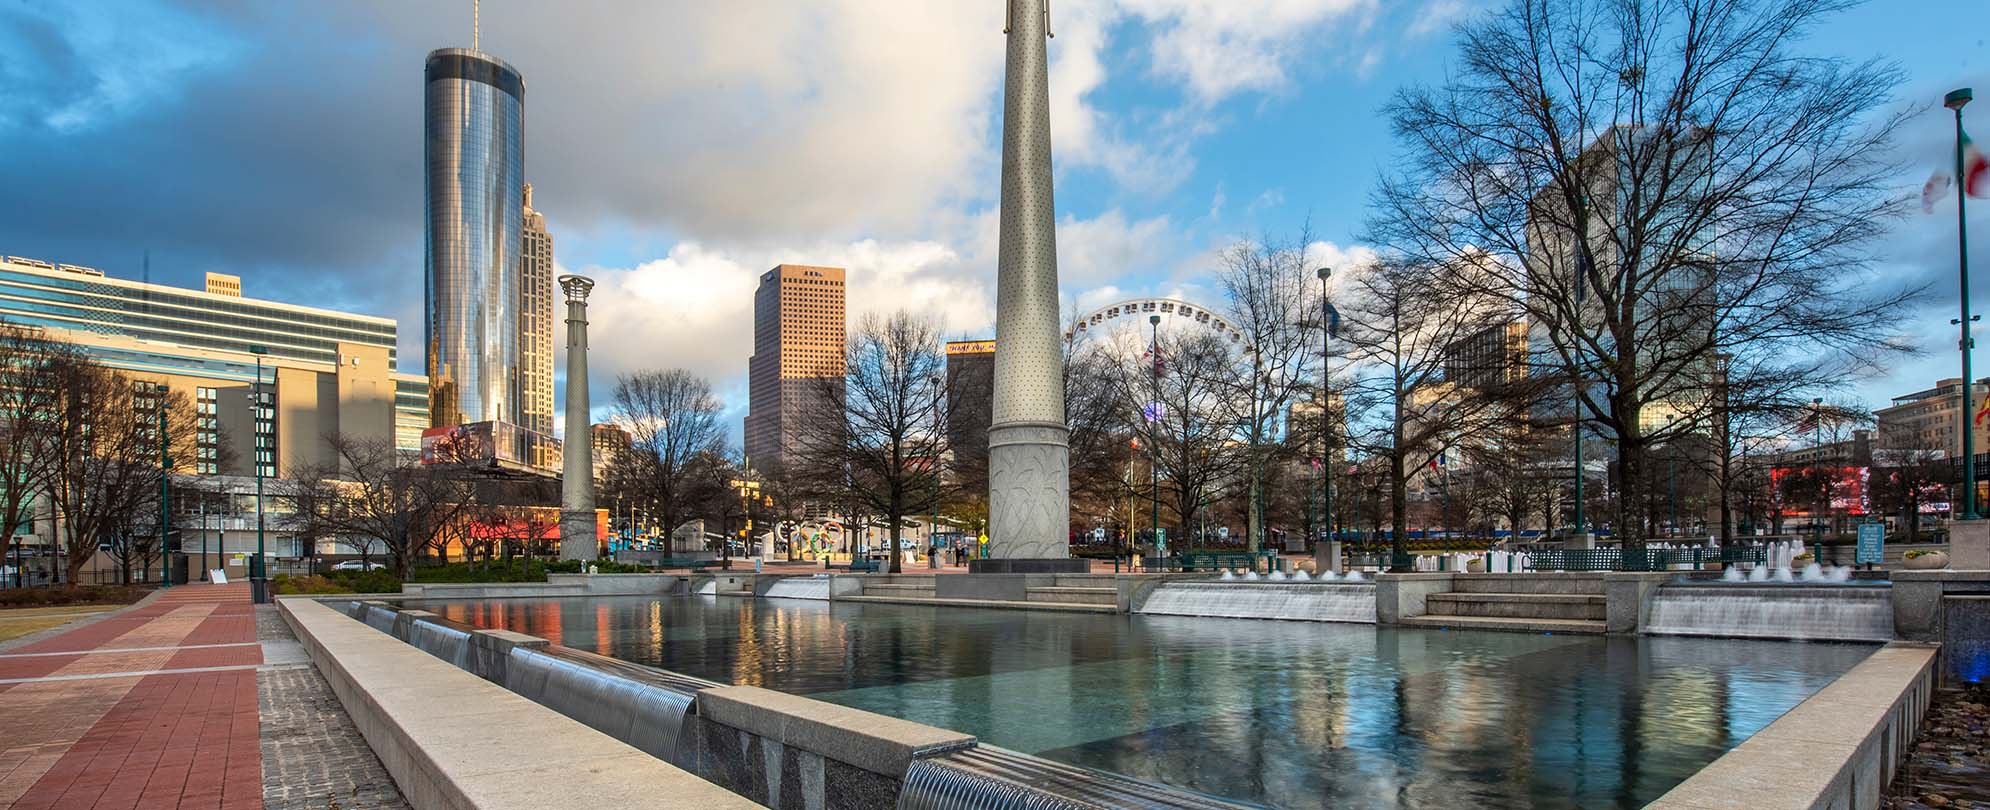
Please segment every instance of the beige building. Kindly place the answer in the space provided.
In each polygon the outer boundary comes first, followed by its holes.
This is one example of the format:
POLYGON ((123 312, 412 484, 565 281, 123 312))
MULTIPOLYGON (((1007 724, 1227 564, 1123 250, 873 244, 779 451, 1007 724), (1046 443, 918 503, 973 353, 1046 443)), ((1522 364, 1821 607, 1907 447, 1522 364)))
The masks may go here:
POLYGON ((807 407, 815 380, 844 374, 845 318, 845 270, 841 268, 782 264, 762 274, 754 303, 754 352, 749 361, 749 411, 744 424, 744 447, 750 466, 761 471, 779 466, 792 446, 803 408, 807 407))
MULTIPOLYGON (((1961 447, 1962 380, 1958 377, 1940 380, 1935 387, 1894 398, 1892 405, 1876 411, 1876 447, 1888 450, 1938 450, 1950 457, 1959 456, 1961 447)), ((1990 425, 1979 422, 1973 431, 1974 453, 1982 454, 1990 451, 1990 425)), ((1980 379, 1974 387, 1972 394, 1975 405, 1980 410, 1990 392, 1990 386, 1980 379)))
MULTIPOLYGON (((523 192, 523 238, 518 309, 518 322, 520 355, 521 427, 548 437, 554 436, 554 375, 556 346, 554 341, 555 281, 553 240, 547 228, 545 216, 533 207, 533 186, 527 182, 523 192)), ((545 459, 536 460, 539 466, 556 467, 559 461, 555 457, 548 466, 545 459)))
POLYGON ((11 256, 0 260, 0 320, 43 329, 52 337, 79 345, 90 358, 137 381, 162 382, 194 403, 201 416, 201 445, 228 446, 235 457, 231 465, 216 452, 184 463, 185 473, 254 475, 258 459, 266 476, 285 476, 299 466, 328 461, 324 434, 333 430, 352 437, 389 439, 404 451, 416 450, 421 431, 428 427, 428 388, 424 377, 396 371, 397 323, 392 319, 244 297, 239 277, 210 272, 202 289, 192 289, 115 279, 95 269, 11 256), (255 414, 249 399, 260 357, 266 409, 255 414))

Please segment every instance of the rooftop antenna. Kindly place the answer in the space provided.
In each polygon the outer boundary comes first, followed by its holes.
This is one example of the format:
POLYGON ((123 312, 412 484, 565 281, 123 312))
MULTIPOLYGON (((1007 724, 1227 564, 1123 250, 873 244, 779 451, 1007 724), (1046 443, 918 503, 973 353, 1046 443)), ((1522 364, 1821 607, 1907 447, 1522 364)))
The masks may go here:
POLYGON ((472 51, 480 50, 480 0, 473 0, 473 28, 472 51))

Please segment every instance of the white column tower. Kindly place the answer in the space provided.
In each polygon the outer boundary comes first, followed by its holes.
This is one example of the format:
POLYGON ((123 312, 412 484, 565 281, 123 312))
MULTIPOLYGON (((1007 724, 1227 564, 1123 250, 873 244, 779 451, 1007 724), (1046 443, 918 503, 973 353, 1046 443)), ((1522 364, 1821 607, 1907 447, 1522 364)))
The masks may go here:
POLYGON ((990 560, 978 561, 973 570, 993 572, 1049 571, 1067 567, 1069 519, 1068 429, 1066 424, 1050 140, 1047 100, 1047 38, 1051 35, 1046 0, 1007 0, 1007 40, 996 336, 990 440, 990 560))
POLYGON ((594 560, 598 550, 591 447, 591 421, 587 363, 587 298, 594 283, 591 279, 577 275, 563 275, 558 280, 567 297, 566 388, 561 517, 560 530, 562 559, 594 560))

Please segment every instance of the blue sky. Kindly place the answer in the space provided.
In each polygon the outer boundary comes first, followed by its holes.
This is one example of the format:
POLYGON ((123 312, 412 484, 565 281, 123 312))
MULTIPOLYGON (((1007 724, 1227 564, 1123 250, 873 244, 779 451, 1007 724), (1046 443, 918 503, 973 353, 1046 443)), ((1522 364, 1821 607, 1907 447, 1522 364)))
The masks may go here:
MULTIPOLYGON (((778 260, 848 266, 853 314, 907 307, 935 313, 962 336, 991 331, 1002 36, 997 0, 623 3, 486 0, 482 44, 526 75, 527 173, 554 232, 559 267, 597 276, 595 386, 633 368, 681 366, 708 375, 742 412, 752 287, 757 273, 778 260)), ((247 294, 399 317, 404 365, 421 362, 421 71, 427 49, 469 44, 468 1, 302 3, 0 2, 0 252, 85 264, 133 278, 149 248, 156 278, 194 285, 205 270, 242 274, 247 294)), ((1440 79, 1452 52, 1450 25, 1488 6, 1481 0, 1058 0, 1053 7, 1052 92, 1062 277, 1072 307, 1089 307, 1140 294, 1204 298, 1213 251, 1242 234, 1291 234, 1310 220, 1324 262, 1354 260, 1368 191, 1396 148, 1377 110, 1399 86, 1440 79)), ((1990 139, 1990 55, 1980 1, 1872 2, 1831 19, 1806 45, 1822 55, 1893 60, 1905 72, 1899 103, 1923 108, 1899 143, 1909 190, 1945 161, 1950 132, 1940 93, 1973 84, 1985 98, 1969 113, 1980 138, 1990 139)), ((1903 329, 1928 350, 1882 377, 1845 386, 1872 406, 1956 372, 1947 321, 1956 305, 1953 208, 1932 217, 1912 213, 1881 249, 1890 270, 1937 281, 1928 307, 1903 329)), ((1990 199, 1972 211, 1978 275, 1990 262, 1990 199)))

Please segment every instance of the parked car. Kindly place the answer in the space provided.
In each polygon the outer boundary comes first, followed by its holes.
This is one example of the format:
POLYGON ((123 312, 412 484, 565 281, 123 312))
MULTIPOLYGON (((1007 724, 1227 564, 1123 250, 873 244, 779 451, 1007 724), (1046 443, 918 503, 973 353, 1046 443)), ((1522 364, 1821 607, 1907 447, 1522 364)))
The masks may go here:
POLYGON ((334 564, 330 570, 337 572, 386 570, 385 564, 366 562, 356 560, 350 560, 334 564))

